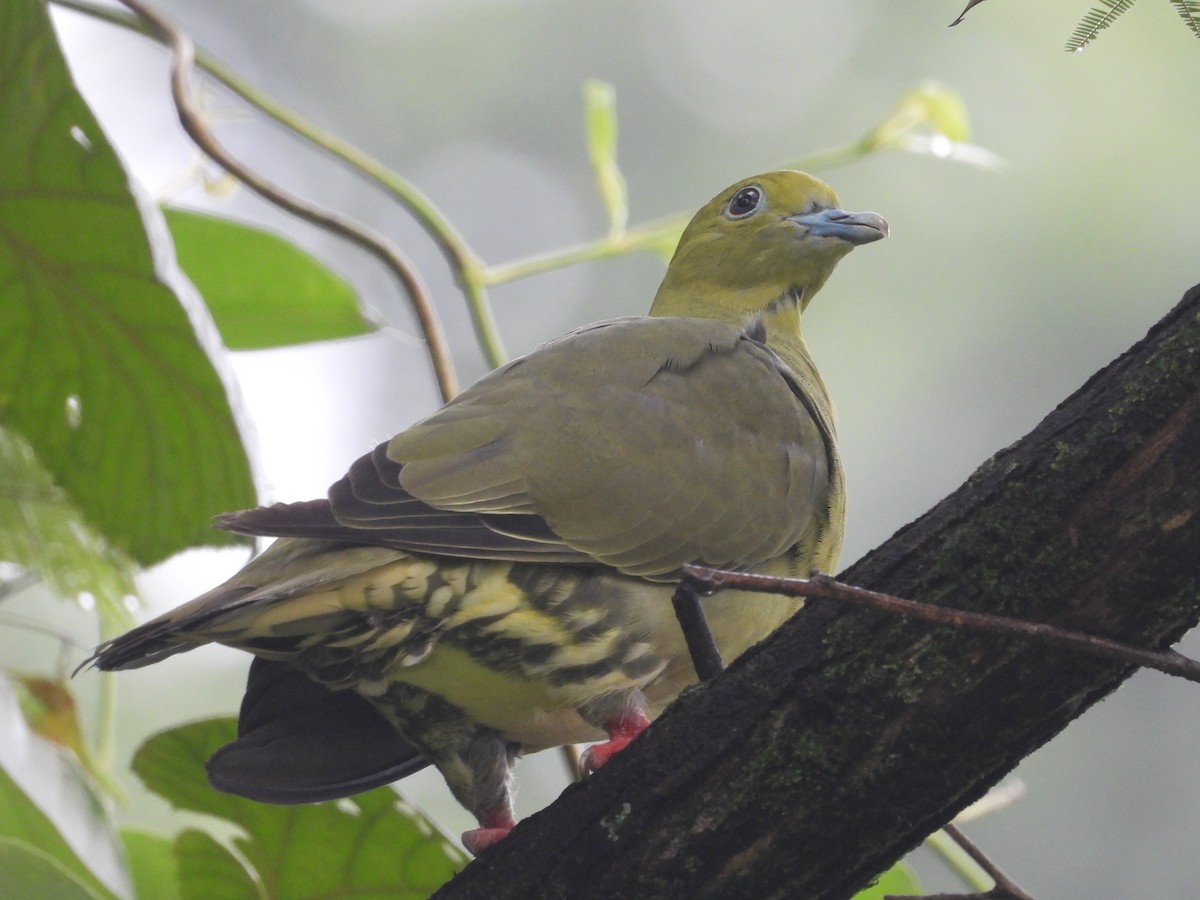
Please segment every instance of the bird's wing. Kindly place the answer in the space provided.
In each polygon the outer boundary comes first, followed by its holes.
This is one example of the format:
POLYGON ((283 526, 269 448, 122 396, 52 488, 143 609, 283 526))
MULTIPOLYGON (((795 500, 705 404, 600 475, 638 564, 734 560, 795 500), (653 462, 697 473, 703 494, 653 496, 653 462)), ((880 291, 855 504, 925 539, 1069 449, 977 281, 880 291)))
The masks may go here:
POLYGON ((297 534, 370 543, 418 552, 477 558, 603 563, 631 575, 666 580, 687 562, 749 567, 783 554, 825 515, 832 468, 830 440, 810 399, 778 358, 742 329, 706 319, 632 318, 603 322, 575 332, 490 374, 436 413, 360 459, 331 491, 329 504, 261 509, 226 517, 225 526, 254 533, 297 534))

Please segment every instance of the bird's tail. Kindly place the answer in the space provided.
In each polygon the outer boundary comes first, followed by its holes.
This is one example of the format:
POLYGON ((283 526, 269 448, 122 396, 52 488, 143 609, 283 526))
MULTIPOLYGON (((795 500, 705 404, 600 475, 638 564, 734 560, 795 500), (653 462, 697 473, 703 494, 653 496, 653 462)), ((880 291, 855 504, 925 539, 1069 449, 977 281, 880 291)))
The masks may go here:
POLYGON ((216 614, 255 589, 249 585, 231 585, 227 583, 193 601, 98 646, 92 654, 76 669, 76 673, 86 668, 95 667, 106 671, 139 668, 173 655, 210 642, 202 633, 204 618, 196 607, 208 607, 216 614))
POLYGON ((266 652, 274 646, 281 650, 309 625, 316 630, 317 619, 344 614, 342 610, 322 601, 328 591, 353 578, 408 558, 402 551, 348 545, 344 543, 298 538, 279 539, 229 580, 201 596, 100 646, 76 671, 92 666, 105 670, 134 669, 214 641, 256 652, 266 652))

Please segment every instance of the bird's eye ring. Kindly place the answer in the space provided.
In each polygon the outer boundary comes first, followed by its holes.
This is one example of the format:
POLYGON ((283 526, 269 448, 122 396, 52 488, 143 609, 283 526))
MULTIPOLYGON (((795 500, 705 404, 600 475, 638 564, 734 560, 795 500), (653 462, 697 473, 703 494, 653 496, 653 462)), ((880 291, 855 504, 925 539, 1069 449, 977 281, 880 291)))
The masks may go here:
POLYGON ((757 185, 748 185, 738 190, 727 203, 724 212, 726 217, 732 219, 740 219, 748 217, 763 207, 764 197, 762 190, 757 185))

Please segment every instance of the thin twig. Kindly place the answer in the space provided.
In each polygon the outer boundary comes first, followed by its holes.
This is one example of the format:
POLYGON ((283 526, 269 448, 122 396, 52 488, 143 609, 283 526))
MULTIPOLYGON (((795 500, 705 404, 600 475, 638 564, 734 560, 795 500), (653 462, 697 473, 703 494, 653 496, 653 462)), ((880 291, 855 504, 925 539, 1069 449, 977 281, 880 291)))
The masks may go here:
POLYGON ((952 837, 944 829, 939 829, 926 838, 922 844, 931 851, 956 875, 966 884, 972 894, 978 895, 986 893, 994 885, 994 881, 952 837))
POLYGON ((80 651, 88 651, 92 648, 79 642, 67 632, 49 624, 12 613, 0 612, 0 624, 20 629, 38 632, 55 639, 65 647, 70 647, 80 651))
POLYGON ((1035 900, 1032 896, 1018 886, 972 841, 953 823, 947 823, 943 829, 995 882, 995 886, 987 896, 999 898, 1012 898, 1012 900, 1035 900))
MULTIPOLYGON (((97 706, 95 741, 93 757, 98 769, 108 775, 115 772, 117 740, 117 720, 118 686, 115 672, 100 672, 97 706)), ((110 638, 115 635, 106 635, 110 638)))
POLYGON ((500 265, 486 267, 483 273, 484 284, 496 286, 578 264, 606 259, 628 254, 653 250, 665 245, 666 241, 681 234, 688 221, 688 216, 672 216, 629 229, 619 236, 608 235, 593 241, 500 265))
POLYGON ((780 578, 755 574, 729 572, 705 567, 688 565, 683 568, 683 577, 704 590, 735 588, 801 597, 820 597, 864 606, 897 615, 943 625, 1017 636, 1043 643, 1073 649, 1119 662, 1153 669, 1200 684, 1200 663, 1173 650, 1153 650, 1042 623, 1035 623, 1009 617, 961 610, 905 599, 844 584, 824 575, 815 575, 809 579, 780 578))
POLYGON ((41 579, 35 573, 28 571, 23 571, 11 578, 0 581, 0 603, 6 600, 11 596, 18 594, 37 583, 41 579))
MULTIPOLYGON (((642 252, 665 252, 671 249, 689 221, 689 215, 675 215, 653 221, 585 243, 505 264, 485 267, 482 274, 484 284, 495 286, 573 265, 642 252)), ((814 171, 836 167, 870 154, 877 149, 867 137, 853 142, 813 153, 787 163, 786 167, 814 171)))
POLYGON ((994 887, 983 893, 922 895, 886 895, 884 900, 1036 900, 1030 894, 1022 889, 997 866, 981 849, 953 824, 947 824, 943 829, 950 837, 988 876, 994 883, 994 887))
POLYGON ((698 594, 687 578, 680 580, 672 597, 673 607, 681 628, 695 670, 700 681, 706 681, 716 676, 725 668, 698 594))
POLYGON ((448 344, 434 308, 416 271, 400 250, 381 236, 345 217, 322 209, 287 192, 246 167, 219 143, 204 123, 202 112, 192 100, 188 81, 194 65, 194 47, 190 38, 159 13, 139 0, 120 1, 147 22, 172 51, 171 86, 179 120, 184 129, 203 152, 263 198, 305 220, 339 234, 376 257, 397 277, 409 299, 417 317, 428 347, 429 357, 443 397, 448 400, 458 391, 448 344))

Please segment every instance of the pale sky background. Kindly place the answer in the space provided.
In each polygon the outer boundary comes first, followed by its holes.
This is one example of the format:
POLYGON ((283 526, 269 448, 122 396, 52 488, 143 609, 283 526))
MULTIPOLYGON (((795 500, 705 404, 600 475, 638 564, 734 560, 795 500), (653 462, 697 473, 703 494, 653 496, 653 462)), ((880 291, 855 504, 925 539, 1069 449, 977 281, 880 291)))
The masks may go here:
MULTIPOLYGON (((629 184, 633 223, 695 209, 726 184, 803 154, 855 138, 884 116, 902 91, 932 77, 961 91, 973 119, 973 140, 1007 161, 1001 173, 891 152, 823 173, 849 209, 873 209, 889 218, 893 237, 848 257, 810 311, 805 333, 837 403, 851 502, 844 566, 951 491, 991 454, 1020 437, 1091 374, 1144 334, 1200 276, 1200 46, 1164 0, 1143 0, 1082 55, 1061 49, 1090 0, 991 0, 950 30, 959 0, 617 0, 605 3, 529 0, 175 0, 160 5, 203 46, 270 93, 389 164, 429 194, 487 262, 500 263, 602 235, 604 225, 583 143, 580 90, 588 77, 609 80, 617 90, 621 163, 629 184)), ((1195 686, 1143 672, 1020 767, 1027 797, 967 829, 1038 900, 1056 898, 1198 898, 1200 694, 1195 686)), ((400 333, 237 357, 240 387, 259 442, 260 473, 268 500, 318 497, 356 455, 437 406, 437 396, 398 291, 365 256, 241 193, 222 200, 192 187, 175 199, 284 231, 349 279, 400 333)), ((167 106, 165 56, 155 45, 117 29, 64 13, 56 17, 76 79, 137 181, 160 197, 194 159, 167 106)), ((216 90, 211 96, 220 134, 234 151, 292 189, 367 222, 397 240, 420 266, 452 334, 464 384, 485 372, 460 300, 436 251, 399 208, 360 179, 254 117, 229 117, 234 102, 216 90)), ((521 353, 588 320, 645 312, 662 271, 660 260, 643 256, 555 273, 495 290, 493 301, 510 353, 521 353)), ((207 649, 120 677, 122 762, 147 734, 193 717, 236 711, 247 658, 231 651, 207 649)), ((233 573, 245 556, 229 551, 190 553, 147 574, 142 583, 153 611, 165 610, 233 573)), ((521 766, 519 806, 526 815, 552 800, 564 782, 557 756, 549 752, 521 766)), ((403 791, 455 833, 472 824, 434 775, 405 781, 403 791)), ((29 668, 52 644, 0 631, 2 654, 29 668)), ((165 804, 138 798, 126 818, 167 824, 165 804)), ((90 644, 91 620, 63 605, 51 612, 90 644)), ((33 595, 12 610, 45 617, 46 598, 33 595)), ((927 887, 959 889, 924 859, 927 887)))

